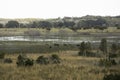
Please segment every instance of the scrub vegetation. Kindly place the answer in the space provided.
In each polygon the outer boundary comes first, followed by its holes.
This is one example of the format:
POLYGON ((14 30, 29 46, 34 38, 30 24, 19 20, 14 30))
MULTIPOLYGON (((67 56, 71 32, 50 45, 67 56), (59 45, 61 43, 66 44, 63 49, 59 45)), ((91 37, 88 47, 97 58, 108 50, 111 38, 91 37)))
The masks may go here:
MULTIPOLYGON (((46 38, 55 39, 53 38, 57 37, 57 39, 69 40, 66 38, 70 38, 74 37, 75 39, 72 40, 79 40, 83 37, 87 37, 89 38, 84 38, 82 42, 77 43, 73 43, 48 41, 17 41, 1 40, 0 43, 0 80, 120 80, 120 44, 119 40, 120 32, 120 16, 109 17, 109 16, 104 17, 100 16, 92 16, 86 15, 88 16, 80 17, 68 17, 52 19, 45 19, 47 20, 39 19, 1 19, 0 26, 0 37, 21 36, 28 37, 32 39, 39 37, 45 40, 46 38), (89 42, 90 37, 95 37, 93 38, 99 37, 99 42, 93 43, 94 42, 89 42), (115 41, 111 42, 111 39, 106 38, 109 36, 116 37, 116 36, 119 38, 112 39, 115 41)), ((93 40, 95 39, 90 39, 93 40)))

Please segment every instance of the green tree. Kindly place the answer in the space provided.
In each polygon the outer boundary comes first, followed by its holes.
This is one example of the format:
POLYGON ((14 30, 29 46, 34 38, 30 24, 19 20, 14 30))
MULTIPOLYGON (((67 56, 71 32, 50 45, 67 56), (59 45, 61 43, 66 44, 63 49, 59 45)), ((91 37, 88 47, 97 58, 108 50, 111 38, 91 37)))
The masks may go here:
POLYGON ((107 40, 106 39, 102 39, 99 47, 101 51, 105 54, 107 54, 107 40))
POLYGON ((116 52, 118 48, 117 44, 113 43, 111 47, 111 51, 116 53, 116 52))
POLYGON ((79 55, 88 56, 93 55, 91 53, 92 47, 90 42, 85 42, 87 43, 83 42, 80 44, 80 49, 79 47, 80 50, 79 55))
POLYGON ((52 27, 52 24, 48 21, 39 21, 38 23, 38 27, 43 28, 48 28, 52 27))
POLYGON ((117 55, 118 45, 114 43, 111 45, 111 52, 109 53, 109 57, 112 58, 117 57, 117 55))
POLYGON ((17 21, 8 21, 8 23, 6 23, 6 27, 9 28, 15 28, 19 27, 19 22, 17 21))
POLYGON ((86 43, 84 42, 82 42, 80 46, 80 51, 85 57, 86 55, 86 43))
POLYGON ((92 48, 91 44, 92 43, 88 42, 86 44, 86 50, 89 52, 91 52, 92 48))

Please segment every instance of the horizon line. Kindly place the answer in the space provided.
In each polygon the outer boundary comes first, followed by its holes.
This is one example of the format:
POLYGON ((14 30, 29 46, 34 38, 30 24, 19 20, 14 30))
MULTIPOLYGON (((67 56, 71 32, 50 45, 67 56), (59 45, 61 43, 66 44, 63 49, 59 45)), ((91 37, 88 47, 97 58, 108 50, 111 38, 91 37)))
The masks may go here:
POLYGON ((55 17, 50 17, 46 18, 38 17, 13 17, 15 18, 10 17, 6 18, 8 17, 0 17, 0 19, 54 19, 58 18, 71 17, 71 18, 74 17, 72 18, 76 17, 78 18, 81 17, 90 16, 94 16, 98 17, 96 16, 105 17, 113 17, 120 16, 120 15, 103 15, 105 16, 101 15, 84 15, 82 16, 65 16, 59 17, 61 16, 55 17))

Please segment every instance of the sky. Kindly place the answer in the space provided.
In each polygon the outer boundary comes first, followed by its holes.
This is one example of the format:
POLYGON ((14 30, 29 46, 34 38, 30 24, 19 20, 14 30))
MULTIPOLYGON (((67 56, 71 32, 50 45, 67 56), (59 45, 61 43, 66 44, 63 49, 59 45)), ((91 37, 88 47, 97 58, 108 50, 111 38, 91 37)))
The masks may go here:
POLYGON ((61 18, 66 16, 73 17, 79 17, 87 15, 94 15, 98 16, 96 15, 103 16, 113 16, 120 15, 120 0, 0 0, 0 18, 56 18, 61 17, 61 18))

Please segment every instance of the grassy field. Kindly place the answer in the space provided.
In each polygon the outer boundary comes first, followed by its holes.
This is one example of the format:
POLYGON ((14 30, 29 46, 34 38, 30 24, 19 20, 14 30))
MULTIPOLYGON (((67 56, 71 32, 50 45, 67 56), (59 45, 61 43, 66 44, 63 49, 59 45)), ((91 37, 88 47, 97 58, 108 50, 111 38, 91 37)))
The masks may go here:
MULTIPOLYGON (((9 64, 0 62, 0 80, 102 80, 102 79, 105 73, 106 74, 112 72, 120 72, 120 68, 119 70, 120 65, 109 67, 111 68, 99 67, 96 63, 98 62, 99 58, 89 57, 84 57, 78 56, 78 52, 76 51, 64 51, 57 53, 52 53, 54 54, 58 54, 62 60, 63 61, 59 64, 55 64, 41 65, 35 63, 34 66, 30 67, 18 67, 17 68, 16 61, 18 54, 8 54, 4 57, 8 58, 12 58, 13 62, 14 63, 9 64)), ((42 53, 44 54, 27 54, 28 57, 33 59, 36 60, 38 56, 42 55, 46 56, 50 56, 52 54, 47 54, 42 53)))
POLYGON ((61 44, 49 42, 39 42, 35 41, 37 42, 31 41, 0 41, 0 52, 3 53, 1 52, 6 53, 49 53, 63 51, 70 50, 74 50, 72 51, 77 50, 78 50, 78 46, 75 45, 77 44, 61 44))
POLYGON ((98 33, 96 34, 101 33, 119 33, 120 31, 120 29, 114 29, 114 27, 112 28, 112 27, 104 30, 94 29, 84 29, 86 30, 82 29, 79 29, 75 32, 70 29, 66 28, 60 28, 62 29, 58 28, 51 28, 51 30, 49 31, 45 29, 39 28, 0 28, 0 36, 19 36, 24 35, 28 35, 30 34, 25 34, 26 31, 29 31, 33 34, 35 34, 31 32, 35 31, 33 32, 39 32, 39 35, 62 35, 60 36, 65 35, 74 35, 80 33, 86 33, 93 34, 94 32, 94 34, 98 33))
MULTIPOLYGON (((103 80, 103 76, 112 72, 116 72, 120 73, 120 68, 119 70, 120 64, 109 67, 102 67, 98 66, 98 61, 101 59, 97 57, 88 57, 78 56, 79 46, 76 46, 79 44, 69 44, 63 43, 65 44, 59 44, 48 42, 27 41, 0 41, 0 53, 5 53, 5 58, 11 58, 13 61, 13 63, 4 63, 2 59, 0 59, 0 80, 103 80), (57 54, 61 59, 61 63, 59 64, 46 64, 48 65, 37 64, 35 61, 40 55, 49 56, 52 54, 57 54), (16 64, 17 58, 20 53, 25 53, 28 57, 33 59, 34 60, 34 64, 33 66, 25 67, 26 66, 18 67, 16 64)), ((86 30, 77 30, 77 32, 75 32, 69 29, 65 28, 66 29, 61 29, 53 28, 49 31, 45 29, 41 29, 35 28, 34 29, 30 28, 7 28, 3 28, 1 29, 0 30, 0 36, 30 36, 28 35, 37 36, 47 36, 45 37, 52 35, 64 37, 73 36, 88 36, 88 37, 92 36, 96 37, 101 36, 107 37, 105 36, 119 36, 119 34, 120 30, 113 29, 103 30, 104 31, 92 29, 86 30)), ((95 49, 96 47, 95 45, 95 47, 93 50, 94 52, 99 53, 99 51, 95 49)), ((118 61, 120 59, 118 55, 118 61)))

